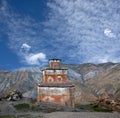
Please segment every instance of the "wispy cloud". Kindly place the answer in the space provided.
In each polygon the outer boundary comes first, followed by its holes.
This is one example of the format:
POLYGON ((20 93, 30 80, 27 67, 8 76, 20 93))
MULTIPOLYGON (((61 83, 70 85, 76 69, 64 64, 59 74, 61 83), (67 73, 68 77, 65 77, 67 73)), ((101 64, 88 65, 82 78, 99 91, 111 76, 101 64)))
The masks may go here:
POLYGON ((22 61, 33 64, 40 64, 38 63, 43 62, 48 58, 53 57, 57 57, 62 59, 67 62, 75 63, 86 62, 94 62, 96 63, 110 61, 119 61, 120 57, 120 47, 119 49, 120 43, 120 25, 119 21, 120 17, 120 1, 118 0, 113 1, 113 0, 84 0, 50 0, 47 4, 49 11, 47 18, 45 22, 36 22, 35 19, 28 16, 22 16, 13 12, 9 5, 3 0, 3 4, 0 7, 0 24, 3 24, 4 29, 8 37, 9 41, 9 46, 17 55, 21 57, 22 61), (29 52, 21 51, 21 48, 30 50, 29 52), (41 56, 43 53, 43 57, 41 56))
POLYGON ((19 56, 21 60, 21 62, 24 62, 24 64, 35 65, 39 65, 43 62, 45 63, 46 58, 46 54, 44 54, 44 50, 43 48, 39 48, 39 45, 43 44, 41 42, 45 43, 41 40, 41 35, 40 37, 41 32, 40 31, 41 27, 41 23, 39 22, 36 23, 36 21, 28 16, 21 16, 20 14, 16 14, 9 5, 6 0, 3 0, 1 5, 0 8, 0 24, 2 24, 5 26, 2 26, 3 30, 6 34, 8 38, 9 42, 9 48, 19 56), (41 53, 36 53, 39 52, 41 53))
MULTIPOLYGON (((63 1, 59 0, 52 0, 54 1, 48 3, 48 7, 51 9, 51 13, 49 17, 49 21, 47 21, 46 26, 47 24, 46 32, 50 33, 54 39, 60 42, 64 42, 63 45, 64 45, 68 48, 66 57, 67 57, 72 61, 76 60, 78 62, 88 62, 86 61, 94 62, 99 63, 97 62, 115 61, 120 58, 119 50, 120 38, 120 28, 119 30, 120 25, 119 21, 120 17, 120 6, 119 8, 120 1, 106 0, 101 1, 97 0, 92 1, 88 0, 80 1, 82 0, 67 0, 63 1)), ((61 46, 60 50, 64 49, 61 46)))

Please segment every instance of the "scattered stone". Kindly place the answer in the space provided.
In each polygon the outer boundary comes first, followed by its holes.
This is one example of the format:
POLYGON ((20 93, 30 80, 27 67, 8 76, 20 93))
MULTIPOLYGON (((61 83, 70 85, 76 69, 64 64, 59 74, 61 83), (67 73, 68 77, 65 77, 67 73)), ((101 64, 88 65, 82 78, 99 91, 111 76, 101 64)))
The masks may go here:
POLYGON ((106 108, 115 112, 120 112, 120 101, 116 100, 113 95, 110 95, 106 93, 102 93, 104 94, 99 95, 98 100, 96 101, 98 106, 100 106, 104 108, 106 108))
POLYGON ((14 90, 12 91, 7 95, 3 95, 5 96, 1 97, 1 100, 16 101, 21 100, 23 96, 22 97, 22 93, 18 90, 14 90))

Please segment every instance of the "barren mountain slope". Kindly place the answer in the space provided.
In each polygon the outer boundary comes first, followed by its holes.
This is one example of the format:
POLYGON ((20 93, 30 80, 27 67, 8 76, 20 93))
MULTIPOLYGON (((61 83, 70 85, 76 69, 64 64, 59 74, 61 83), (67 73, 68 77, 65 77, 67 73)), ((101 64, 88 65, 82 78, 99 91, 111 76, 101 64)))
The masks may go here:
POLYGON ((90 79, 85 82, 85 85, 93 92, 97 94, 101 94, 101 93, 105 92, 109 94, 112 94, 120 98, 119 94, 120 96, 120 64, 117 64, 112 67, 108 69, 104 73, 100 75, 96 78, 90 79))
MULTIPOLYGON (((79 102, 84 101, 88 101, 95 100, 97 95, 102 93, 105 92, 112 94, 119 98, 120 96, 120 64, 118 63, 112 63, 108 62, 110 63, 96 64, 87 63, 85 64, 75 64, 70 65, 66 64, 61 65, 67 68, 68 68, 68 72, 67 81, 70 81, 74 83, 76 87, 75 96, 76 101, 79 102)), ((32 97, 36 98, 37 94, 36 87, 36 85, 42 81, 42 73, 41 68, 37 67, 30 67, 28 68, 24 68, 17 70, 13 72, 9 72, 5 70, 0 70, 0 95, 6 94, 10 91, 14 89, 17 89, 21 91, 25 97, 32 97)))

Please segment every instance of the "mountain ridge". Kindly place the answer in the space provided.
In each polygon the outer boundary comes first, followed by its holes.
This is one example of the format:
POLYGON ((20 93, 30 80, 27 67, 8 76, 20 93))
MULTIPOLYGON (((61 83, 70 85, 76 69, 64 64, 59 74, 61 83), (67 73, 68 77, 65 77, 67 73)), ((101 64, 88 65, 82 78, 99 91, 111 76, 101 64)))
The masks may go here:
MULTIPOLYGON (((87 101, 96 99, 97 95, 103 93, 101 92, 105 92, 113 94, 118 94, 114 96, 119 96, 120 90, 119 85, 120 87, 120 63, 116 63, 108 62, 109 63, 95 64, 90 63, 78 64, 62 64, 62 67, 68 68, 68 76, 67 74, 68 81, 70 81, 74 83, 76 87, 76 91, 75 93, 76 97, 75 97, 77 102, 80 101, 87 101), (112 86, 111 88, 109 87, 112 86)), ((36 98, 37 94, 36 87, 36 85, 42 82, 42 68, 38 67, 28 67, 26 68, 21 68, 15 71, 12 71, 12 72, 4 70, 0 71, 0 95, 6 94, 10 92, 9 91, 16 89, 18 89, 22 92, 25 97, 31 97, 36 98)))

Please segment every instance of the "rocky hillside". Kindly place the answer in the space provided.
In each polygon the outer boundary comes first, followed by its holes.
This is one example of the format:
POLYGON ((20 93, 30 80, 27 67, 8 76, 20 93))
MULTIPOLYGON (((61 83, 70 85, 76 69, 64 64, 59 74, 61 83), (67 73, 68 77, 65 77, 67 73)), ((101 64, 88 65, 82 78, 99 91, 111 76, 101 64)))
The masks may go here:
POLYGON ((29 93, 30 97, 32 96, 33 98, 33 95, 31 93, 35 94, 36 92, 35 93, 32 91, 35 91, 37 83, 40 83, 42 80, 42 73, 40 69, 41 68, 25 68, 18 70, 14 72, 12 72, 4 71, 4 70, 0 72, 0 95, 3 95, 5 92, 5 94, 12 90, 17 89, 18 89, 23 93, 26 95, 26 93, 29 93))
MULTIPOLYGON (((79 64, 73 65, 75 64, 67 65, 69 64, 64 64, 61 66, 68 68, 68 81, 72 81, 76 86, 76 94, 75 92, 76 97, 76 101, 90 101, 96 99, 96 97, 100 94, 104 92, 106 92, 113 95, 118 98, 120 97, 120 64, 118 63, 112 63, 108 62, 110 63, 96 64, 87 63, 85 64, 79 64)), ((0 70, 0 95, 6 94, 10 91, 14 89, 17 89, 21 91, 25 97, 34 97, 34 99, 37 95, 36 90, 36 84, 40 83, 42 80, 42 73, 41 68, 37 67, 29 68, 23 68, 13 72, 11 72, 4 70, 0 70)))
POLYGON ((107 69, 106 70, 103 74, 99 75, 99 76, 92 79, 90 79, 85 82, 85 86, 86 86, 93 92, 98 95, 103 93, 107 93, 110 94, 115 95, 115 97, 120 99, 120 64, 117 64, 107 69))

